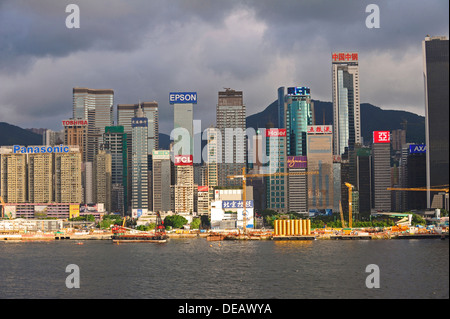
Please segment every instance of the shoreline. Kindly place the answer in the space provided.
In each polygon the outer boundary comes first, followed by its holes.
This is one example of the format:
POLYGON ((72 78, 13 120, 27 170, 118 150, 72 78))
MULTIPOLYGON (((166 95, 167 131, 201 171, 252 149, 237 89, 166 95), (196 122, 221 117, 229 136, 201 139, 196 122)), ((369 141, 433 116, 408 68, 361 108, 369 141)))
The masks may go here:
MULTIPOLYGON (((252 233, 247 234, 229 233, 220 235, 207 233, 167 233, 168 239, 186 239, 203 238, 208 241, 243 240, 250 240, 291 241, 332 240, 379 240, 402 239, 449 239, 449 232, 444 233, 423 233, 415 234, 393 233, 363 234, 365 235, 351 234, 315 234, 294 236, 290 235, 256 234, 252 233)), ((112 234, 108 234, 64 235, 54 235, 44 234, 40 235, 34 234, 0 234, 0 242, 34 242, 43 241, 47 242, 54 241, 67 241, 112 240, 112 234)))

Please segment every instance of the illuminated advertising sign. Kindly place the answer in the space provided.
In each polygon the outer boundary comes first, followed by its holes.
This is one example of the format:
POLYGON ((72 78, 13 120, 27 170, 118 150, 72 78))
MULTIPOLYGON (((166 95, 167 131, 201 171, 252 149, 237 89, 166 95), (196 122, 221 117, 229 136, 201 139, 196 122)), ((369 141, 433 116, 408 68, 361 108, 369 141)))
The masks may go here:
POLYGON ((332 53, 332 61, 335 62, 357 62, 358 60, 358 53, 354 52, 344 52, 339 53, 335 52, 336 53, 332 53))
POLYGON ((307 128, 307 133, 316 134, 331 134, 332 132, 332 125, 309 125, 307 128))
MULTIPOLYGON (((234 209, 243 208, 243 201, 241 200, 225 200, 223 201, 222 202, 222 209, 234 209)), ((253 200, 246 200, 246 208, 253 208, 253 200)))
POLYGON ((426 153, 426 145, 422 144, 413 144, 409 146, 409 153, 412 154, 422 154, 426 153))
POLYGON ((290 168, 307 168, 307 156, 288 156, 287 159, 287 167, 290 168))
POLYGON ((286 137, 286 129, 266 129, 266 137, 286 137))
POLYGON ((373 134, 373 143, 390 143, 390 131, 374 131, 373 134))
POLYGON ((152 153, 152 159, 155 160, 165 160, 170 159, 170 151, 168 150, 153 150, 152 153))
POLYGON ((169 93, 169 103, 172 104, 178 104, 189 103, 196 104, 197 102, 197 93, 195 92, 173 92, 169 93))
POLYGON ((209 191, 209 187, 207 186, 198 186, 198 192, 207 192, 209 191))
POLYGON ((131 120, 131 124, 132 128, 137 127, 147 127, 148 125, 148 118, 144 117, 139 117, 135 118, 132 118, 131 120))
POLYGON ((88 121, 86 120, 63 120, 62 123, 63 126, 86 126, 88 125, 88 121))
POLYGON ((288 87, 287 90, 287 95, 310 95, 310 88, 308 87, 288 87))
POLYGON ((59 146, 30 146, 28 147, 16 145, 13 146, 13 153, 16 154, 27 154, 58 153, 68 153, 69 151, 69 147, 67 146, 63 146, 62 144, 59 146))
POLYGON ((174 165, 179 166, 193 165, 193 155, 175 155, 174 160, 174 165))

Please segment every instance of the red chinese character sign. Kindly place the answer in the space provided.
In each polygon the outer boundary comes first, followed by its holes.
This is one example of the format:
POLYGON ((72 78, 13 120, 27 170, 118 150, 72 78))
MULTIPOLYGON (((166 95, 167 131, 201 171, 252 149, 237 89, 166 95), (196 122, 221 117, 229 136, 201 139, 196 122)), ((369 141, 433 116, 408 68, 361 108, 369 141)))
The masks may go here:
POLYGON ((388 131, 374 131, 373 134, 373 143, 390 143, 390 132, 388 131))
POLYGON ((331 134, 332 132, 332 126, 330 125, 311 125, 307 127, 307 133, 314 134, 331 134))
POLYGON ((354 52, 343 52, 339 53, 332 53, 332 61, 335 62, 357 62, 358 60, 358 53, 354 52))

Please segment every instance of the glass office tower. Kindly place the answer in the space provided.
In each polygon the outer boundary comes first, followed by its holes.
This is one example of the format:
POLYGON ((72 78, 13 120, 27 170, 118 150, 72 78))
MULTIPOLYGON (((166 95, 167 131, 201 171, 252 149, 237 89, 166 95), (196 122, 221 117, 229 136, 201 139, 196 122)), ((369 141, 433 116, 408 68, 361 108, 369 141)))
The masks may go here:
MULTIPOLYGON (((425 114, 426 146, 427 148, 426 157, 427 187, 440 186, 449 184, 449 40, 445 37, 431 37, 427 36, 423 42, 423 49, 425 97, 425 114)), ((434 193, 427 192, 427 207, 430 209, 434 193)))

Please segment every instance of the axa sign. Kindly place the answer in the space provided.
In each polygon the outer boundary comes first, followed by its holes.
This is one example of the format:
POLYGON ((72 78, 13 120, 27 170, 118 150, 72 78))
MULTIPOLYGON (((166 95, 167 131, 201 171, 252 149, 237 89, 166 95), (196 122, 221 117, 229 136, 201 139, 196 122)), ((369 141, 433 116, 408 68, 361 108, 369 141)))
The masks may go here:
POLYGON ((174 158, 174 165, 178 166, 187 165, 193 165, 193 156, 191 155, 176 155, 174 158))
POLYGON ((197 102, 197 93, 195 92, 173 92, 169 93, 169 103, 172 104, 176 104, 191 103, 196 104, 197 102))
POLYGON ((426 153, 426 145, 422 144, 413 144, 409 146, 409 153, 413 154, 420 153, 426 153))

